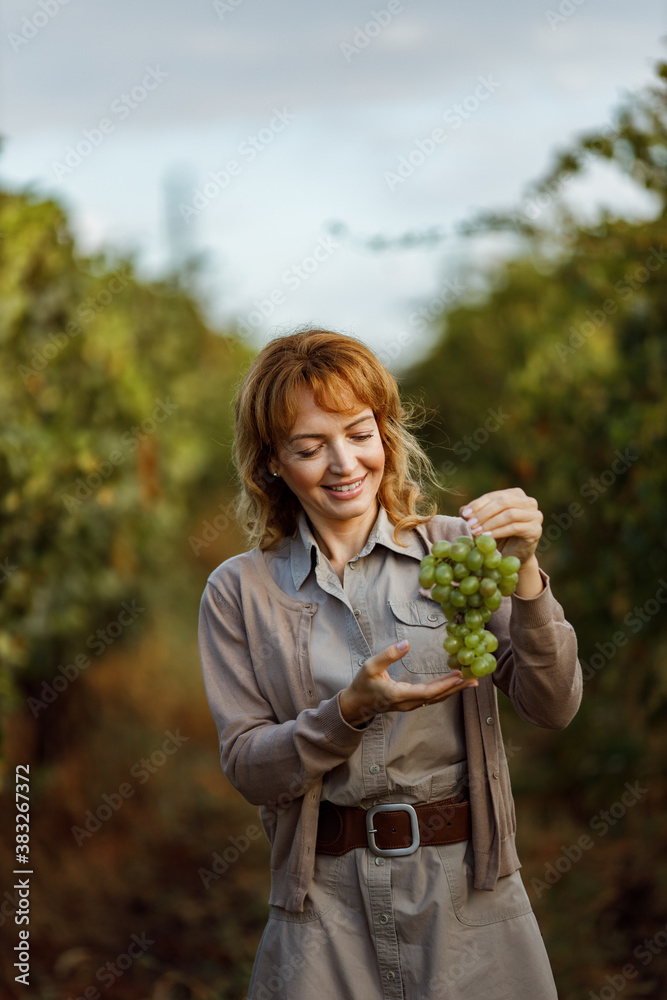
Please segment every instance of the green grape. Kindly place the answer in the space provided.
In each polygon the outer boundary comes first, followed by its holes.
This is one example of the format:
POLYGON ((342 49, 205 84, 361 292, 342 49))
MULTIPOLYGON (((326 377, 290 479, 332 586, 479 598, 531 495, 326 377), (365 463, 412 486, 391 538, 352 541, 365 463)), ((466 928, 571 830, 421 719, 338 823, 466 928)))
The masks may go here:
POLYGON ((484 576, 486 576, 497 584, 503 579, 502 574, 496 569, 487 569, 484 576))
POLYGON ((461 541, 457 541, 451 548, 450 558, 456 562, 461 562, 466 559, 470 551, 469 546, 461 541))
POLYGON ((481 611, 475 610, 471 610, 465 613, 465 624, 471 629, 478 628, 483 625, 483 621, 481 611))
POLYGON ((419 582, 421 586, 427 589, 433 586, 435 582, 435 569, 432 564, 424 567, 419 574, 419 582))
POLYGON ((487 608, 493 612, 499 609, 501 605, 502 601, 502 596, 499 590, 494 593, 494 594, 488 597, 484 598, 484 603, 487 608))
POLYGON ((443 640, 443 647, 447 653, 452 654, 456 653, 461 648, 462 644, 461 640, 458 637, 449 635, 443 640))
POLYGON ((454 563, 453 570, 453 575, 456 580, 461 580, 470 574, 465 562, 454 563))
POLYGON ((486 665, 486 674, 492 673, 496 668, 497 664, 495 658, 492 654, 487 652, 483 654, 481 658, 483 659, 486 665))
POLYGON ((438 603, 442 604, 448 602, 450 597, 451 589, 449 586, 443 586, 436 584, 431 593, 431 598, 438 603))
POLYGON ((476 631, 472 631, 465 637, 464 642, 465 646, 471 649, 473 649, 481 644, 481 636, 480 632, 476 631))
POLYGON ((464 623, 456 624, 456 631, 454 634, 463 639, 469 634, 470 630, 468 626, 464 623))
POLYGON ((482 595, 478 592, 468 596, 467 601, 469 608, 480 608, 483 604, 483 599, 482 595))
POLYGON ((464 607, 467 603, 465 595, 460 593, 460 589, 452 589, 450 596, 450 602, 455 608, 459 609, 464 607))
POLYGON ((473 571, 481 569, 484 564, 484 557, 483 553, 476 549, 472 549, 466 559, 466 563, 469 569, 473 571))
POLYGON ((447 661, 449 669, 456 670, 460 668, 456 654, 450 654, 447 661))
POLYGON ((461 666, 461 671, 463 678, 468 679, 472 679, 474 676, 469 666, 461 666))
POLYGON ((474 576, 467 576, 461 580, 459 587, 460 591, 467 596, 476 593, 479 588, 479 580, 474 576))
POLYGON ((498 640, 496 636, 491 632, 485 630, 484 639, 486 650, 491 655, 498 647, 498 640))
POLYGON ((521 565, 520 560, 514 556, 505 556, 501 561, 498 568, 503 576, 510 576, 513 574, 517 573, 521 565))
POLYGON ((467 535, 463 535, 456 538, 455 544, 464 544, 470 549, 474 548, 475 544, 475 540, 471 537, 467 535))
POLYGON ((458 634, 456 630, 460 627, 457 623, 451 621, 447 621, 445 628, 448 635, 456 635, 458 634))
POLYGON ((495 551, 497 543, 493 535, 483 534, 477 537, 476 542, 477 549, 485 556, 495 551))
POLYGON ((502 596, 511 596, 515 591, 517 581, 510 577, 504 577, 497 586, 502 596))
POLYGON ((451 542, 444 540, 440 540, 433 545, 431 555, 438 559, 443 559, 449 557, 451 550, 451 542))
POLYGON ((456 653, 458 662, 462 666, 469 666, 472 662, 476 655, 473 649, 467 648, 462 648, 456 653))
POLYGON ((479 610, 479 612, 482 618, 482 621, 485 625, 489 621, 492 615, 492 611, 486 606, 482 606, 479 610))
POLYGON ((441 606, 442 611, 448 621, 452 622, 457 613, 458 609, 454 607, 451 603, 443 603, 441 606))
POLYGON ((435 572, 435 579, 438 584, 443 585, 447 585, 451 583, 454 577, 454 574, 451 566, 445 562, 436 567, 435 572))
POLYGON ((424 557, 423 557, 420 564, 421 568, 431 565, 435 565, 436 559, 433 554, 430 554, 424 557))
POLYGON ((483 657, 484 656, 478 656, 471 662, 470 669, 474 677, 483 677, 487 672, 487 665, 483 657))
POLYGON ((484 557, 484 565, 490 569, 497 569, 502 560, 502 556, 499 550, 495 549, 493 551, 484 557))
POLYGON ((492 595, 496 589, 496 581, 494 581, 489 577, 485 576, 481 581, 479 587, 479 591, 482 597, 487 597, 492 595))

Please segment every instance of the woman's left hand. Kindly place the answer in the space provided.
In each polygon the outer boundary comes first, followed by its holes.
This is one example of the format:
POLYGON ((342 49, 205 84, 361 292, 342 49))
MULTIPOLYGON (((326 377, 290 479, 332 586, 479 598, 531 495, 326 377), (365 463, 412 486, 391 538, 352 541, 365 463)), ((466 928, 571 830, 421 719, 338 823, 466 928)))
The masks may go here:
POLYGON ((523 489, 517 487, 486 493, 460 509, 460 513, 467 521, 473 536, 489 531, 497 541, 499 549, 504 556, 513 555, 521 561, 516 592, 517 597, 532 598, 537 596, 545 589, 535 553, 542 531, 543 516, 535 499, 526 495, 523 489))
POLYGON ((520 559, 523 568, 530 562, 536 563, 535 551, 542 533, 543 516, 535 499, 526 495, 523 489, 517 487, 486 493, 460 509, 460 513, 467 521, 473 535, 476 536, 484 532, 491 532, 504 556, 513 555, 520 559))

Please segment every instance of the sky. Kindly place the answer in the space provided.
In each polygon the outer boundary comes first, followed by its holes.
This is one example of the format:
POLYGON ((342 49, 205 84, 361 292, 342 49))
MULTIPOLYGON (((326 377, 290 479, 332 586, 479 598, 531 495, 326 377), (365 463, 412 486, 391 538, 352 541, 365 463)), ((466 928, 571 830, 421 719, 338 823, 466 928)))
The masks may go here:
MULTIPOLYGON (((611 122, 621 100, 650 83, 656 61, 665 57, 665 9, 662 0, 515 0, 501 6, 480 0, 341 0, 316 3, 300 0, 4 0, 0 29, 0 185, 57 198, 65 206, 83 252, 109 247, 133 255, 143 276, 160 276, 190 255, 202 258, 198 284, 207 315, 220 327, 233 321, 257 347, 274 335, 308 324, 355 334, 398 369, 417 359, 429 346, 430 316, 465 293, 464 274, 510 249, 489 236, 464 240, 455 228, 481 211, 525 207, 533 182, 578 134, 611 122), (438 239, 399 247, 402 234, 435 231, 438 239), (384 251, 368 245, 374 236, 390 242, 384 251)), ((603 203, 621 215, 650 215, 653 203, 610 169, 599 167, 567 193, 583 213, 603 203)))

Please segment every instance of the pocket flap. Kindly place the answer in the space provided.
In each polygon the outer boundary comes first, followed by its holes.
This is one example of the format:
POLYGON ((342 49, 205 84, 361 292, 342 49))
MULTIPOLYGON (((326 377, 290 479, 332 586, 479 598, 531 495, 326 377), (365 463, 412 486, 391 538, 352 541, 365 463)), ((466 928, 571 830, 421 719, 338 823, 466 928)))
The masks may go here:
POLYGON ((420 600, 402 603, 389 601, 392 612, 398 620, 407 625, 437 628, 445 623, 446 619, 439 605, 430 599, 420 600))

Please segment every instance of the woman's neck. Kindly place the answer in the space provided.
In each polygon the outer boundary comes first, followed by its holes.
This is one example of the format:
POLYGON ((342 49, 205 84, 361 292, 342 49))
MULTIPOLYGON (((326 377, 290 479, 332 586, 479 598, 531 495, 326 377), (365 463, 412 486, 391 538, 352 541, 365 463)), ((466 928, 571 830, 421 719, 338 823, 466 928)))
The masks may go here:
POLYGON ((376 503, 369 506, 368 511, 358 517, 347 520, 325 520, 309 516, 313 534, 323 554, 327 557, 342 583, 345 565, 362 550, 367 541, 379 510, 379 505, 376 503))

